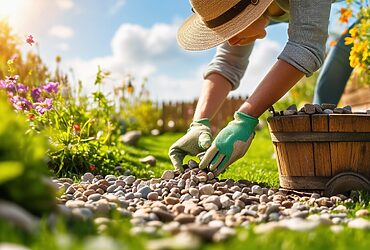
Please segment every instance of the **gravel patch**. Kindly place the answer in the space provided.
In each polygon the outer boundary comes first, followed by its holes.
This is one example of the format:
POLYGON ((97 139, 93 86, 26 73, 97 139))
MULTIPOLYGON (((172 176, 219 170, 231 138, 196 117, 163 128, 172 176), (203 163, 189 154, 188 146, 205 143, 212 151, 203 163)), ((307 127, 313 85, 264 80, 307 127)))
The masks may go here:
MULTIPOLYGON (((314 193, 291 191, 280 189, 270 189, 248 181, 220 180, 209 173, 199 169, 197 163, 193 161, 189 161, 183 174, 167 169, 160 178, 145 180, 139 179, 134 176, 102 176, 86 173, 81 178, 81 182, 75 183, 69 178, 54 179, 60 188, 65 190, 63 195, 57 199, 61 211, 72 210, 71 215, 81 219, 94 219, 102 225, 102 230, 106 229, 110 219, 110 215, 114 210, 123 216, 129 216, 133 227, 131 232, 135 234, 143 232, 154 235, 161 231, 168 232, 174 235, 195 235, 204 239, 216 241, 224 240, 235 234, 235 227, 248 227, 252 224, 256 225, 254 229, 256 233, 263 233, 278 229, 284 229, 296 231, 306 231, 313 230, 320 225, 329 225, 334 232, 342 230, 343 226, 366 230, 370 230, 369 211, 365 209, 358 210, 355 214, 355 219, 349 216, 350 210, 344 204, 354 203, 352 199, 343 195, 325 197, 319 192, 314 193)), ((153 243, 153 250, 158 245, 169 243, 163 240, 161 243, 153 243)))

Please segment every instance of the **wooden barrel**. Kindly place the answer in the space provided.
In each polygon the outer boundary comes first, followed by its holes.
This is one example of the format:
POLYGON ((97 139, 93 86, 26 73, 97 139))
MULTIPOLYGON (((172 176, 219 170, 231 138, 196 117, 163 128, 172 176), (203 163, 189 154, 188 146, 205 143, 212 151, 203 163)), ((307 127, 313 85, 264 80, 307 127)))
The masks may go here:
POLYGON ((274 116, 267 119, 271 135, 275 150, 279 172, 280 186, 287 189, 306 190, 325 190, 329 181, 335 176, 342 173, 353 173, 366 181, 370 180, 370 115, 362 114, 316 114, 310 115, 274 116))

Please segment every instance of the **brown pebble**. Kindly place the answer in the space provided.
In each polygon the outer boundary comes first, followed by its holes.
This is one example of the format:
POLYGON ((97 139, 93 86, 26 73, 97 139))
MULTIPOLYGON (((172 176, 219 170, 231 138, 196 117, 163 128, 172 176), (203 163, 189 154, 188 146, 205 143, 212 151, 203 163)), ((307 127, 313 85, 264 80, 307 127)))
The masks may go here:
POLYGON ((150 192, 147 197, 148 200, 154 201, 158 200, 159 195, 158 194, 157 192, 150 192))
POLYGON ((181 201, 177 198, 173 197, 166 197, 164 200, 167 205, 174 205, 179 203, 181 201))
POLYGON ((176 216, 174 220, 179 222, 181 224, 186 224, 191 223, 195 221, 195 216, 194 216, 190 214, 186 214, 182 213, 177 216, 176 216))

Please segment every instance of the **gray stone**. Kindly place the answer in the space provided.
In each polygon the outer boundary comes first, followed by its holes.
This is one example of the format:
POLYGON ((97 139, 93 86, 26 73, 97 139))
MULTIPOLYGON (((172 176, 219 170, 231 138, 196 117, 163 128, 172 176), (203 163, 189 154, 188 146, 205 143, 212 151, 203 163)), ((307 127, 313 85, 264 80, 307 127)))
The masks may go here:
POLYGON ((199 189, 200 195, 212 195, 214 193, 214 189, 212 185, 210 184, 204 184, 206 185, 202 185, 199 189))
POLYGON ((334 110, 335 107, 336 109, 336 105, 335 104, 323 103, 322 102, 321 107, 323 110, 327 109, 334 110))
POLYGON ((156 164, 156 159, 153 155, 149 155, 145 157, 140 159, 140 162, 145 164, 149 164, 151 166, 155 166, 156 164))
POLYGON ((173 221, 174 217, 172 214, 158 207, 154 207, 152 210, 152 212, 156 214, 161 221, 166 222, 173 221))
POLYGON ((316 111, 316 109, 314 105, 312 104, 305 104, 304 107, 304 112, 307 114, 314 114, 316 111))
POLYGON ((279 209, 280 205, 276 205, 274 204, 269 206, 268 206, 266 210, 266 214, 269 215, 271 213, 279 213, 280 210, 279 209))
POLYGON ((370 221, 367 220, 363 218, 356 218, 354 219, 350 221, 349 220, 348 227, 352 228, 361 229, 363 229, 370 230, 370 221))
POLYGON ((138 194, 139 192, 143 198, 147 199, 148 194, 152 192, 152 189, 148 186, 144 186, 138 190, 138 194))
MULTIPOLYGON (((117 187, 117 186, 113 184, 114 185, 109 186, 106 191, 109 193, 112 193, 116 191, 117 187)), ((118 189, 117 191, 119 191, 118 189)))
POLYGON ((317 221, 312 221, 306 220, 299 218, 290 218, 292 219, 288 219, 280 221, 279 220, 279 224, 291 230, 296 231, 311 231, 319 226, 321 224, 317 221))
POLYGON ((67 206, 65 207, 71 208, 75 208, 84 207, 85 203, 84 201, 76 200, 70 200, 68 201, 67 201, 65 205, 67 206))
POLYGON ((94 193, 96 194, 90 194, 92 195, 88 196, 88 200, 94 201, 98 201, 101 197, 102 195, 98 193, 94 193))
POLYGON ((0 218, 14 225, 19 228, 28 232, 34 232, 38 226, 38 219, 21 207, 14 203, 9 202, 4 200, 0 200, 0 218))
POLYGON ((222 209, 228 209, 233 203, 228 196, 224 195, 220 196, 220 201, 222 209))
POLYGON ((216 204, 210 203, 204 203, 203 206, 206 211, 217 210, 219 210, 219 208, 216 204))
POLYGON ((264 195, 261 195, 259 199, 260 203, 267 203, 269 200, 267 195, 266 194, 262 194, 264 195))
POLYGON ((252 194, 262 195, 263 193, 263 192, 262 188, 258 185, 253 185, 251 189, 252 194))
POLYGON ((170 170, 165 170, 167 171, 164 171, 161 177, 161 179, 165 180, 169 180, 174 179, 175 176, 174 171, 170 170))
POLYGON ((211 241, 214 235, 219 229, 220 228, 212 227, 211 227, 207 225, 201 225, 194 223, 187 225, 185 230, 186 230, 200 237, 211 241))
POLYGON ((132 185, 135 181, 136 180, 135 176, 129 175, 131 176, 127 176, 124 180, 124 182, 128 185, 132 185))
POLYGON ((352 112, 352 107, 348 105, 346 106, 344 106, 343 109, 343 113, 346 114, 351 114, 352 112))
POLYGON ((94 178, 94 175, 91 173, 88 172, 84 174, 81 179, 83 180, 81 181, 88 182, 92 183, 92 182, 94 178))
POLYGON ((221 202, 219 197, 215 195, 213 195, 208 197, 204 200, 202 201, 205 203, 211 203, 216 205, 219 210, 222 206, 221 202))
POLYGON ((325 109, 324 111, 323 109, 323 113, 328 114, 333 114, 334 113, 333 110, 329 109, 325 109))
POLYGON ((133 192, 128 192, 130 193, 125 194, 125 199, 127 200, 131 200, 135 198, 135 196, 133 192))
POLYGON ((189 160, 188 163, 188 167, 191 169, 199 168, 197 167, 199 166, 197 162, 193 160, 189 160))
POLYGON ((125 144, 128 145, 132 146, 136 146, 141 136, 141 131, 130 131, 126 133, 125 134, 120 136, 120 141, 125 144))
POLYGON ((159 196, 157 192, 151 192, 147 195, 147 199, 153 201, 159 200, 158 199, 159 196))
POLYGON ((196 188, 189 188, 189 194, 195 197, 199 197, 199 190, 196 188))
POLYGON ((336 108, 332 111, 335 113, 339 114, 343 114, 344 111, 343 108, 336 108))
POLYGON ((288 116, 297 114, 297 111, 293 110, 284 110, 283 113, 284 116, 288 116))
POLYGON ((191 223, 195 221, 195 216, 194 216, 190 214, 186 214, 182 213, 177 216, 176 216, 174 220, 180 223, 180 224, 184 224, 191 223))
POLYGON ((361 209, 357 211, 356 210, 355 216, 358 217, 364 217, 369 216, 370 212, 366 209, 361 209))

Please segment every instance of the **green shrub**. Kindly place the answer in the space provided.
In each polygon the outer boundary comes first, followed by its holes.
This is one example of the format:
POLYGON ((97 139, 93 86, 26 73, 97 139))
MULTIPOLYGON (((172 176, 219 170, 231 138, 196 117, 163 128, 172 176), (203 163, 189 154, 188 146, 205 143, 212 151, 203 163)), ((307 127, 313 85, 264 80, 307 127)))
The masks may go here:
POLYGON ((0 191, 2 199, 6 199, 17 203, 35 214, 40 214, 51 210, 54 206, 55 195, 54 190, 50 185, 46 179, 48 171, 45 159, 47 144, 46 138, 31 131, 25 119, 20 115, 13 112, 2 94, 0 100, 0 158, 0 191))

